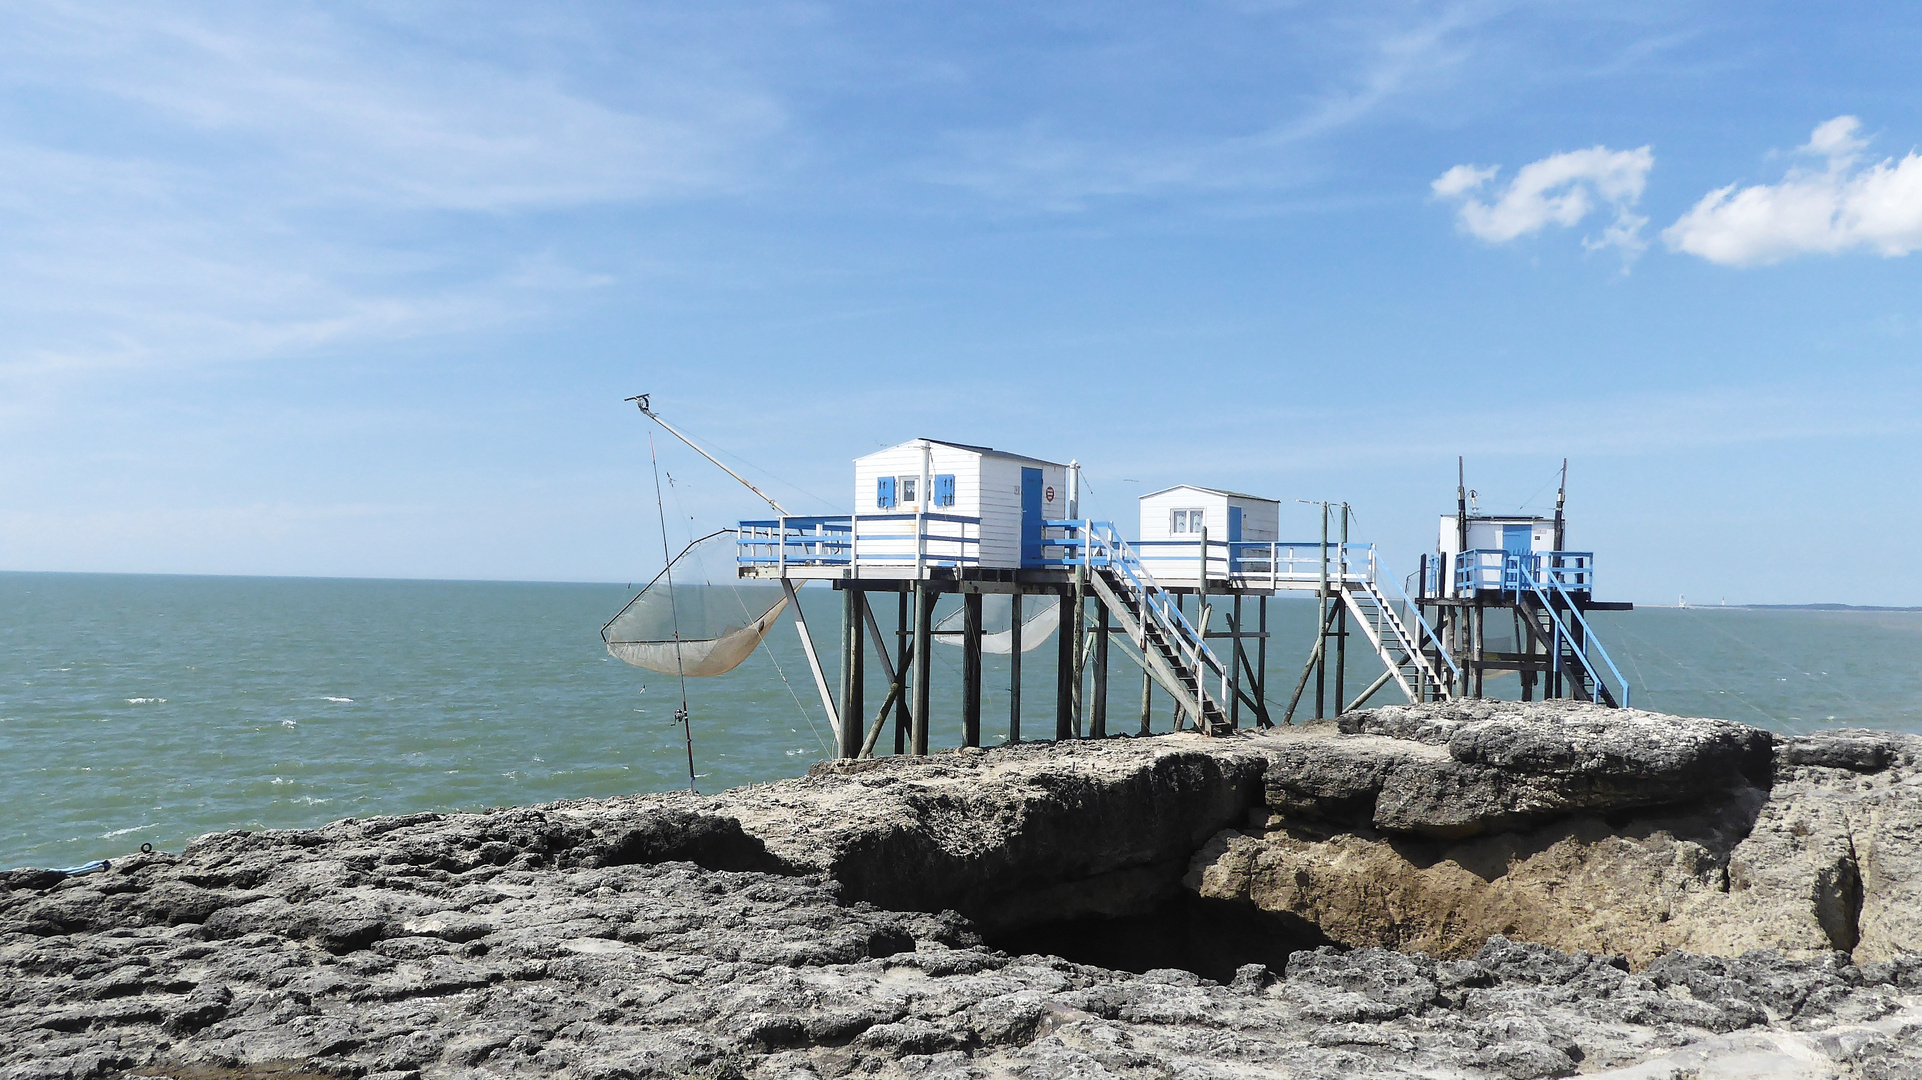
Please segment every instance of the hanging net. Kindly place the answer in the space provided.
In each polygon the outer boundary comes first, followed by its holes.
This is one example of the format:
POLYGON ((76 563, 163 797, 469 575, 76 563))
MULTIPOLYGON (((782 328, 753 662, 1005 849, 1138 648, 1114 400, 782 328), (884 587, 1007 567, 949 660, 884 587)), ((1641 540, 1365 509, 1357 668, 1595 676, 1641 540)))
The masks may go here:
MULTIPOLYGON (((1012 600, 1006 596, 991 594, 983 596, 982 627, 982 649, 984 653, 1005 655, 1012 653, 1012 600)), ((1039 648, 1058 629, 1061 606, 1055 597, 1025 598, 1022 627, 1022 652, 1027 653, 1039 648)), ((963 645, 965 612, 958 608, 933 627, 933 638, 938 643, 959 647, 963 645)))
POLYGON ((784 591, 777 585, 740 581, 736 575, 736 532, 725 528, 693 542, 605 625, 601 634, 610 654, 626 663, 655 672, 700 677, 720 675, 734 669, 750 656, 788 605, 784 591))

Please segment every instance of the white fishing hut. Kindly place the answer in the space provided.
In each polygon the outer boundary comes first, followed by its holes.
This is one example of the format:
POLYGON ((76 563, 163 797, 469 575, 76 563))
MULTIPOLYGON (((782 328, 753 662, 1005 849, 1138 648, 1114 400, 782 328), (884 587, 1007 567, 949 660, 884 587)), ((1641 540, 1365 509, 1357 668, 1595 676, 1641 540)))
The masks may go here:
POLYGON ((1456 581, 1459 567, 1461 588, 1474 589, 1478 578, 1487 580, 1480 587, 1499 588, 1504 556, 1538 556, 1561 550, 1560 525, 1554 518, 1514 516, 1489 516, 1448 514, 1440 516, 1437 553, 1438 568, 1443 581, 1456 581), (1474 553, 1469 559, 1463 560, 1462 551, 1474 553))
POLYGON ((1481 514, 1474 506, 1463 475, 1458 473, 1457 511, 1440 517, 1436 554, 1423 557, 1415 603, 1433 630, 1430 655, 1460 672, 1460 694, 1481 698, 1488 673, 1517 673, 1522 699, 1565 697, 1626 706, 1632 693, 1587 619, 1587 612, 1633 610, 1630 603, 1595 600, 1595 553, 1566 550, 1565 464, 1553 517, 1481 514), (1497 631, 1491 646, 1490 622, 1497 631))
POLYGON ((1014 569, 1041 565, 1045 521, 1070 517, 1070 466, 981 446, 921 438, 856 458, 853 532, 856 576, 922 565, 984 569, 1014 569))

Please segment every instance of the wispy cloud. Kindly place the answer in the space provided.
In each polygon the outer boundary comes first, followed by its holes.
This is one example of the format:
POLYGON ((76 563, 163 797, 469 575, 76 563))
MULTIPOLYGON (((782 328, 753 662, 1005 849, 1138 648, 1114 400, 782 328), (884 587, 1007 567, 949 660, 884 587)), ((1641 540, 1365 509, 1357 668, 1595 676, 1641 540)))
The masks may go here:
POLYGON ((580 52, 582 29, 503 22, 498 11, 429 27, 396 25, 364 10, 289 5, 241 10, 178 5, 39 3, 0 12, 0 92, 37 105, 0 126, 0 223, 0 399, 18 407, 63 373, 297 355, 323 347, 483 329, 547 310, 563 295, 607 281, 551 249, 503 250, 498 226, 515 215, 730 196, 763 182, 788 121, 779 101, 705 50, 700 61, 677 59, 670 40, 636 62, 637 71, 581 89, 551 58, 580 52))
POLYGON ((1820 168, 1792 167, 1779 183, 1739 187, 1733 184, 1711 191, 1662 234, 1669 247, 1724 265, 1741 267, 1775 263, 1798 255, 1863 250, 1894 258, 1922 248, 1922 157, 1913 150, 1900 160, 1886 159, 1864 167, 1861 162, 1868 142, 1859 136, 1860 120, 1845 114, 1818 125, 1797 154, 1821 162, 1820 168))
POLYGON ((1525 165, 1489 200, 1480 197, 1499 173, 1499 166, 1455 165, 1430 184, 1436 198, 1456 203, 1460 230, 1487 243, 1500 244, 1538 233, 1549 227, 1573 228, 1598 213, 1608 218, 1598 236, 1586 237, 1583 244, 1593 250, 1615 248, 1631 259, 1647 247, 1640 233, 1648 219, 1634 212, 1654 163, 1651 147, 1617 151, 1599 146, 1557 154, 1525 165))
MULTIPOLYGON (((1297 186, 1324 168, 1322 162, 1302 149, 1321 138, 1362 123, 1396 101, 1445 83, 1474 53, 1469 32, 1492 17, 1496 9, 1489 4, 1457 3, 1412 21, 1402 17, 1342 16, 1296 32, 1309 33, 1343 59, 1323 67, 1304 65, 1309 82, 1296 97, 1296 107, 1274 106, 1268 115, 1281 117, 1235 134, 1207 137, 1157 130, 1091 131, 1041 111, 1004 126, 950 130, 940 137, 937 151, 916 170, 922 178, 1027 208, 1054 212, 1079 211, 1101 198, 1268 191, 1297 186)), ((1238 32, 1259 33, 1251 24, 1238 32)))

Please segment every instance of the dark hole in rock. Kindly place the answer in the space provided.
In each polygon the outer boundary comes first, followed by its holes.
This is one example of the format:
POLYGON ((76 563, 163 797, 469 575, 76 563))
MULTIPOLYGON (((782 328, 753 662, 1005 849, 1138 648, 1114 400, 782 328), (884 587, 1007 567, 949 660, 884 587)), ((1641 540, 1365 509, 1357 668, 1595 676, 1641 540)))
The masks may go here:
POLYGON ((1145 913, 1116 916, 1083 916, 1024 927, 989 939, 988 944, 1007 953, 1052 955, 1078 963, 1139 973, 1155 969, 1182 969, 1222 984, 1232 983, 1240 966, 1259 963, 1280 974, 1291 952, 1335 944, 1314 925, 1294 916, 1266 912, 1243 902, 1201 898, 1183 890, 1145 913))

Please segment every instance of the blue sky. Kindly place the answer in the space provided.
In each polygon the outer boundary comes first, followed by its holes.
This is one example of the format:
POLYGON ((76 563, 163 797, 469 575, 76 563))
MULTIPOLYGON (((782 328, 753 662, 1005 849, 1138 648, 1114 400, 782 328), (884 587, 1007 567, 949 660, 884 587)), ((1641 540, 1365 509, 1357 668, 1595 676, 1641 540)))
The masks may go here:
MULTIPOLYGON (((15 4, 0 13, 0 569, 617 580, 647 577, 659 556, 645 422, 621 398, 649 391, 663 414, 727 451, 798 510, 848 508, 852 456, 922 434, 1086 463, 1094 512, 1127 521, 1135 494, 1182 480, 1354 505, 1358 533, 1410 570, 1451 504, 1458 453, 1488 509, 1549 505, 1559 459, 1570 457, 1571 544, 1599 551, 1602 594, 1641 601, 1922 603, 1916 468, 1922 452, 1922 180, 1921 19, 1900 4, 1360 3, 1049 4, 15 4)), ((753 498, 676 446, 660 446, 676 529, 755 513, 753 498)))

